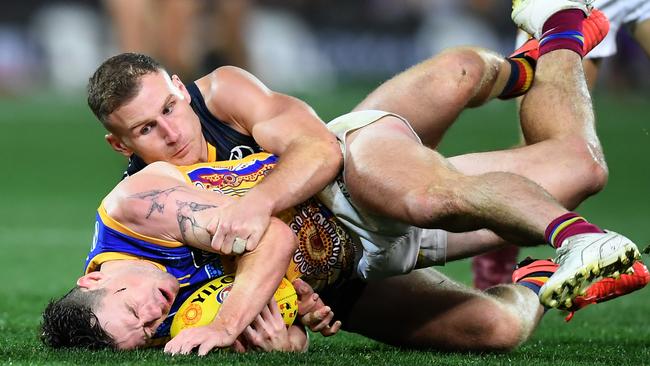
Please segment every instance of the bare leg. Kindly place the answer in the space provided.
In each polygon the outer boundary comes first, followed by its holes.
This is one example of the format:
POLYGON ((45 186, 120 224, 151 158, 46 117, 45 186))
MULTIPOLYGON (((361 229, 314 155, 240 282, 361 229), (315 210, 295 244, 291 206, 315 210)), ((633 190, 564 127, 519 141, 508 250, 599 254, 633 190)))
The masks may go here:
MULTIPOLYGON (((511 150, 466 155, 449 159, 465 174, 480 174, 489 169, 509 171, 521 174, 539 183, 569 209, 576 207, 588 194, 601 188, 606 180, 606 168, 595 132, 591 103, 585 85, 582 69, 579 62, 570 62, 577 56, 568 51, 548 54, 539 63, 535 83, 525 98, 522 105, 522 125, 527 133, 527 139, 535 144, 511 150), (584 182, 581 189, 574 188, 581 182, 592 181, 591 190, 584 182), (563 159, 564 163, 556 168, 551 163, 559 162, 563 159), (557 174, 562 170, 565 174, 557 174)), ((470 241, 455 249, 464 252, 455 254, 458 258, 471 254, 471 250, 484 249, 489 246, 489 234, 467 236, 470 241)), ((502 241, 494 237, 494 247, 502 245, 502 241)), ((457 234, 453 240, 463 242, 462 235, 457 234)))
POLYGON ((543 312, 537 297, 530 289, 516 285, 498 286, 484 293, 473 290, 457 283, 434 270, 424 269, 415 271, 409 274, 369 283, 350 313, 349 320, 343 325, 346 330, 353 331, 380 341, 399 346, 445 350, 450 351, 507 351, 516 347, 528 338, 536 326, 543 312), (397 311, 400 315, 394 316, 397 311))
POLYGON ((419 144, 409 128, 397 117, 385 117, 377 122, 357 130, 348 135, 347 142, 345 177, 350 195, 358 205, 377 214, 397 219, 421 227, 446 229, 452 231, 465 231, 482 228, 489 228, 503 237, 514 238, 529 243, 540 243, 544 241, 543 234, 547 224, 566 211, 537 185, 522 177, 508 173, 496 172, 483 174, 475 177, 461 174, 454 169, 436 152, 419 144))
POLYGON ((599 71, 600 66, 602 62, 602 58, 585 58, 583 61, 583 66, 588 87, 589 91, 593 91, 596 85, 598 77, 599 71))
MULTIPOLYGON (((505 171, 520 174, 538 183, 566 207, 573 209, 588 196, 602 189, 607 179, 607 171, 595 132, 594 122, 589 97, 571 98, 565 89, 558 92, 555 101, 543 97, 556 79, 550 81, 533 84, 533 89, 539 97, 528 98, 527 105, 531 105, 539 115, 535 118, 528 118, 534 113, 522 114, 522 129, 530 146, 501 151, 473 154, 451 158, 450 162, 463 174, 476 175, 492 171, 505 171), (583 111, 580 115, 566 107, 567 103, 576 102, 583 111), (548 107, 560 99, 561 104, 559 109, 548 107)), ((367 97, 356 109, 384 109, 407 117, 418 134, 428 146, 436 146, 446 130, 465 107, 477 106, 499 94, 510 72, 509 67, 503 59, 486 50, 461 48, 447 51, 408 70, 385 83, 367 97)), ((459 236, 449 242, 462 242, 462 246, 449 246, 450 250, 458 251, 452 254, 452 258, 458 258, 503 246, 503 240, 491 233, 471 234, 465 239, 459 236)), ((569 80, 570 85, 577 85, 578 80, 569 80)), ((549 72, 542 70, 543 77, 549 72)))
POLYGON ((243 68, 247 68, 248 60, 246 49, 245 35, 246 25, 252 5, 250 0, 229 1, 217 0, 213 0, 213 6, 216 8, 212 17, 214 25, 213 30, 214 34, 210 35, 214 40, 214 47, 224 54, 226 63, 243 68))
POLYGON ((379 109, 397 114, 407 119, 425 145, 433 148, 438 145, 444 134, 465 108, 477 106, 497 96, 503 88, 509 76, 509 66, 500 56, 488 50, 477 48, 453 48, 444 52, 409 69, 394 77, 380 86, 355 108, 355 110, 379 109))
MULTIPOLYGON (((430 147, 436 147, 446 131, 465 108, 478 106, 494 98, 501 92, 510 73, 510 68, 503 58, 488 50, 476 48, 454 48, 446 51, 396 76, 373 91, 355 110, 374 109, 385 110, 405 117, 425 144, 430 147)), ((522 116, 521 126, 529 146, 501 151, 465 155, 451 158, 450 162, 464 174, 475 175, 493 171, 505 171, 523 175, 539 184, 566 206, 574 208, 588 196, 597 192, 606 184, 607 171, 595 133, 593 114, 584 119, 567 116, 558 117, 562 112, 547 107, 551 103, 539 98, 531 105, 539 105, 534 113, 541 111, 542 116, 532 119, 527 118, 531 113, 522 116)), ((534 83, 531 90, 547 88, 534 83)), ((569 103, 576 98, 564 98, 564 104, 569 103)))
POLYGON ((158 20, 159 25, 156 31, 158 44, 157 45, 158 53, 167 68, 172 72, 181 76, 182 79, 190 80, 196 76, 198 63, 199 61, 197 57, 198 51, 195 46, 196 29, 195 19, 200 10, 200 6, 198 2, 188 1, 166 0, 157 2, 157 7, 160 15, 158 20))

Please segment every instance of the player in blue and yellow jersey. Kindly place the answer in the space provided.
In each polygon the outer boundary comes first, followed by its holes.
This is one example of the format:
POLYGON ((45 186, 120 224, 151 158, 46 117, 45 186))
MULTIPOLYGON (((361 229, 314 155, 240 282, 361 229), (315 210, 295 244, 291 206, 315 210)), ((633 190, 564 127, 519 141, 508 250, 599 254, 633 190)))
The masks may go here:
MULTIPOLYGON (((152 190, 129 196, 129 210, 142 204, 146 212, 146 228, 137 226, 130 220, 117 219, 114 196, 124 194, 124 186, 131 187, 143 179, 138 174, 119 186, 98 208, 95 240, 86 262, 86 276, 92 276, 106 262, 128 259, 143 260, 153 263, 178 281, 178 294, 168 288, 162 291, 171 306, 166 312, 171 316, 157 319, 145 331, 157 343, 168 338, 172 315, 189 294, 206 281, 235 271, 235 263, 232 257, 224 257, 212 252, 208 221, 200 222, 201 218, 214 218, 208 215, 221 204, 180 201, 178 197, 187 188, 178 185, 165 190, 152 190), (157 215, 164 217, 167 212, 175 215, 177 228, 165 228, 175 233, 161 239, 162 226, 150 221, 156 219, 157 215), (175 201, 175 209, 169 206, 175 201)), ((358 244, 334 218, 332 213, 315 199, 311 199, 306 202, 284 211, 279 215, 295 234, 298 240, 298 248, 292 258, 285 275, 291 280, 301 277, 319 290, 331 285, 335 285, 351 275, 354 261, 359 252, 358 244)), ((278 159, 271 154, 257 154, 238 161, 230 161, 181 167, 167 173, 180 174, 192 186, 234 197, 241 197, 270 173, 278 159)), ((104 328, 120 347, 131 348, 136 342, 128 336, 123 336, 123 327, 110 327, 116 322, 106 322, 104 328)), ((278 266, 270 257, 264 260, 263 265, 269 268, 278 266)), ((259 305, 265 305, 267 295, 263 291, 254 295, 263 301, 259 305)), ((257 287, 254 283, 236 283, 236 286, 257 287)), ((250 305, 253 315, 262 310, 250 305)), ((162 175, 160 166, 149 168, 162 175)), ((274 283, 273 279, 264 275, 265 282, 274 283)), ((243 329, 235 329, 232 334, 239 334, 243 329)), ((104 311, 97 314, 103 322, 104 311)), ((259 248, 252 252, 259 256, 259 248)), ((248 319, 240 324, 247 325, 248 319)), ((239 310, 247 308, 240 305, 239 310)), ((116 209, 123 213, 125 209, 116 209)))
MULTIPOLYGON (((167 339, 171 317, 186 297, 207 280, 235 270, 238 274, 233 289, 213 325, 184 331, 165 346, 170 353, 188 353, 196 346, 203 355, 213 347, 230 346, 251 320, 265 305, 274 288, 267 286, 283 275, 291 279, 301 277, 319 291, 352 283, 362 257, 367 254, 355 232, 348 232, 328 208, 314 198, 279 215, 299 240, 297 249, 283 261, 281 251, 294 245, 283 245, 283 241, 294 243, 294 236, 283 234, 280 221, 275 219, 256 248, 237 259, 216 254, 211 247, 214 227, 211 211, 235 197, 243 195, 272 172, 277 158, 266 153, 252 155, 242 160, 177 167, 164 163, 155 163, 120 183, 104 200, 98 209, 95 238, 86 263, 86 274, 79 279, 75 296, 98 296, 96 302, 90 304, 94 318, 87 319, 102 331, 109 345, 123 349, 159 344, 167 339), (272 267, 288 263, 286 273, 272 271, 272 267)), ((439 284, 434 287, 413 290, 429 292, 430 303, 420 305, 401 317, 416 322, 430 318, 440 334, 458 336, 458 320, 471 321, 474 327, 483 325, 483 314, 490 318, 501 315, 500 322, 519 324, 527 337, 542 314, 536 295, 523 285, 504 286, 487 295, 472 292, 431 269, 423 274, 439 284)), ((356 308, 366 306, 367 317, 372 317, 378 304, 368 307, 366 302, 373 298, 373 302, 393 297, 394 278, 371 282, 367 287, 356 287, 361 293, 348 295, 358 298, 352 325, 364 321, 356 308)), ((290 340, 282 350, 303 350, 308 343, 303 328, 292 326, 282 336, 290 340)), ((515 338, 493 338, 500 333, 487 332, 483 343, 474 340, 468 349, 499 349, 515 338)), ((450 338, 445 343, 428 343, 420 346, 459 349, 466 340, 450 338)), ((408 308, 416 298, 401 298, 401 303, 408 308)), ((520 338, 522 332, 503 332, 520 338)), ((75 342, 84 342, 77 333, 75 342)), ((59 305, 68 306, 65 297, 59 305)))

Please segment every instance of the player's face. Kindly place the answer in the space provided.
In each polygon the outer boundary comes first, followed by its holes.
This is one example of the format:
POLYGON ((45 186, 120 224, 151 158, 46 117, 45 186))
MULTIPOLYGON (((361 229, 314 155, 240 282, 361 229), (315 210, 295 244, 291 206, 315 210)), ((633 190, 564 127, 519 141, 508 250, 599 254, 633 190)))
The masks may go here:
POLYGON ((113 112, 108 117, 108 122, 111 127, 112 134, 107 135, 107 140, 115 150, 127 156, 135 153, 147 163, 158 161, 166 161, 176 165, 189 165, 207 160, 207 145, 201 131, 201 127, 198 117, 193 111, 189 103, 191 99, 185 87, 177 76, 170 77, 165 71, 147 74, 141 77, 139 93, 132 100, 113 112))
POLYGON ((146 346, 151 337, 167 316, 179 289, 178 281, 171 275, 158 269, 146 270, 135 268, 107 276, 99 285, 107 291, 95 313, 101 326, 115 341, 119 349, 132 349, 146 346))

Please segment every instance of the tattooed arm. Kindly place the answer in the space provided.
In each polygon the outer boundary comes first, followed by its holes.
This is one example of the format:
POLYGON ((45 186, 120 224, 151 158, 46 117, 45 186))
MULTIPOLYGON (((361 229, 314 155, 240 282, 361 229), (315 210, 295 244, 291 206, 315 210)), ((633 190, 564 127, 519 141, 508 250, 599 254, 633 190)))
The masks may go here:
MULTIPOLYGON (((104 199, 104 206, 110 216, 137 233, 160 239, 178 241, 208 251, 215 251, 210 247, 211 235, 207 228, 211 219, 211 213, 218 207, 233 198, 214 192, 196 189, 185 182, 184 177, 172 166, 166 163, 155 163, 123 181, 104 199)), ((195 347, 199 347, 199 354, 205 354, 215 347, 227 347, 232 345, 236 339, 263 309, 275 291, 285 273, 292 255, 296 248, 296 238, 290 228, 280 220, 273 218, 255 249, 237 258, 236 277, 233 288, 213 322, 208 326, 184 330, 166 345, 165 351, 171 353, 188 353, 195 347)))
POLYGON ((181 173, 168 163, 158 163, 151 164, 139 173, 125 179, 104 199, 104 206, 110 216, 137 233, 159 239, 175 241, 207 251, 215 252, 210 246, 212 234, 208 229, 211 220, 216 208, 236 198, 230 197, 216 192, 212 192, 195 188, 188 184, 181 173))

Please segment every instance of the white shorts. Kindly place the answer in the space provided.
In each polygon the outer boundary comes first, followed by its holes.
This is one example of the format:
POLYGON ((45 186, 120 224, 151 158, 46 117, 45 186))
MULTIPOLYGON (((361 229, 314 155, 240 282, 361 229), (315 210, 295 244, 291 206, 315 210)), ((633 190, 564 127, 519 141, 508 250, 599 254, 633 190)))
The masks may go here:
MULTIPOLYGON (((442 230, 424 229, 408 225, 395 220, 369 213, 358 207, 351 200, 341 174, 337 181, 329 185, 319 193, 318 197, 354 235, 358 237, 363 247, 363 251, 357 267, 357 274, 364 279, 374 279, 407 273, 413 270, 417 265, 422 266, 441 265, 445 263, 447 244, 447 232, 442 230)), ((400 119, 411 128, 407 121, 401 117, 387 112, 371 110, 354 112, 341 116, 328 123, 327 128, 337 136, 344 156, 346 151, 345 138, 348 133, 377 121, 386 116, 394 116, 400 119)))
MULTIPOLYGON (((634 23, 639 23, 650 18, 650 0, 595 0, 594 7, 600 9, 608 18, 610 22, 610 29, 608 35, 601 41, 602 42, 584 57, 589 58, 600 58, 612 56, 617 53, 616 37, 618 30, 624 25, 634 23)), ((528 34, 518 30, 515 49, 521 46, 528 38, 528 34)))
POLYGON ((595 0, 594 7, 599 9, 609 18, 610 24, 610 31, 603 41, 586 56, 588 58, 599 58, 611 56, 617 52, 616 39, 616 35, 621 26, 628 24, 641 22, 650 18, 650 1, 646 0, 595 0))

